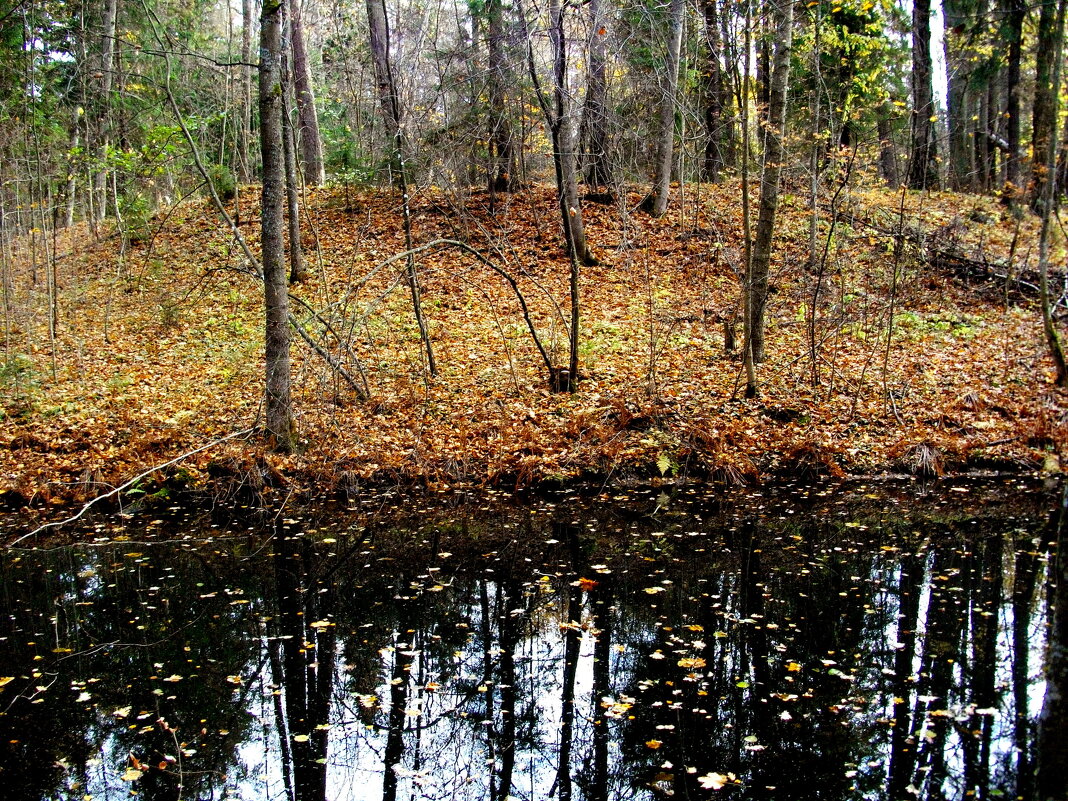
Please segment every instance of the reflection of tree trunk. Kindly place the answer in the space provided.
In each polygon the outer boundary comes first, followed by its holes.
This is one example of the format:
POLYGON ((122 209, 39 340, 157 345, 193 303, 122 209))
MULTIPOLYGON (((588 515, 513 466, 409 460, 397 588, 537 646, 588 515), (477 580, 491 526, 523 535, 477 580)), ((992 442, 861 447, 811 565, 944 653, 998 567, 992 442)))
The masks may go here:
MULTIPOLYGON (((494 664, 493 636, 495 619, 489 601, 488 580, 482 576, 479 580, 479 594, 483 668, 482 683, 490 688, 483 694, 485 706, 485 716, 487 740, 486 761, 492 765, 496 765, 496 740, 493 726, 495 718, 494 709, 496 689, 492 680, 494 664)), ((490 775, 490 798, 496 798, 496 773, 490 775)), ((500 587, 498 584, 496 602, 498 612, 500 608, 500 587)))
POLYGON ((594 624, 598 630, 594 650, 594 660, 592 682, 593 755, 592 766, 593 776, 587 796, 590 801, 608 801, 608 777, 609 725, 602 699, 611 696, 611 648, 613 628, 611 607, 613 594, 609 576, 605 575, 598 586, 591 591, 595 613, 594 624))
POLYGON ((1012 679, 1014 723, 1014 743, 1016 750, 1016 796, 1030 799, 1033 789, 1033 758, 1031 740, 1031 726, 1028 713, 1029 703, 1029 665, 1031 609, 1037 581, 1037 557, 1030 539, 1022 539, 1016 543, 1012 604, 1013 623, 1012 630, 1012 679))
POLYGON ((894 683, 893 722, 888 784, 890 798, 906 798, 906 787, 910 784, 915 757, 915 743, 910 741, 912 732, 911 703, 912 684, 909 680, 916 651, 919 599, 923 570, 919 557, 905 555, 901 557, 898 593, 898 628, 896 636, 898 646, 894 658, 894 683))
POLYGON ((408 692, 408 670, 411 666, 405 663, 405 658, 400 652, 401 645, 397 645, 393 652, 394 661, 391 681, 390 700, 389 725, 384 755, 383 801, 396 801, 398 784, 396 770, 404 754, 404 743, 403 738, 408 692))
MULTIPOLYGON (((925 702, 925 709, 917 704, 915 724, 922 722, 930 733, 919 743, 919 770, 927 772, 926 780, 935 798, 947 775, 946 749, 950 731, 950 717, 943 715, 934 716, 930 713, 935 710, 945 710, 958 700, 952 697, 954 690, 954 666, 959 661, 961 635, 964 624, 964 615, 956 607, 954 594, 949 591, 948 582, 943 580, 932 584, 926 620, 926 634, 920 668, 920 692, 933 700, 925 702)), ((944 550, 937 548, 932 563, 932 576, 944 576, 953 566, 944 550)))
MULTIPOLYGON (((575 714, 575 688, 581 641, 582 590, 580 586, 573 586, 569 588, 564 633, 564 662, 562 675, 559 762, 556 780, 559 801, 571 801, 573 790, 570 764, 575 714)), ((554 533, 559 539, 568 541, 571 554, 571 569, 577 574, 583 561, 577 529, 571 525, 554 523, 554 533)))
POLYGON ((1055 516, 1053 539, 1056 549, 1050 576, 1049 603, 1051 619, 1046 667, 1046 692, 1038 724, 1036 771, 1037 798, 1043 801, 1054 799, 1061 801, 1068 797, 1068 782, 1064 767, 1068 762, 1068 550, 1068 486, 1063 491, 1060 510, 1055 516))
POLYGON ((291 547, 301 547, 301 555, 283 555, 279 549, 275 555, 275 574, 280 634, 283 638, 282 666, 285 713, 292 759, 293 790, 296 801, 324 801, 326 793, 327 724, 333 684, 334 656, 336 641, 331 626, 309 627, 311 623, 330 613, 332 594, 307 581, 315 558, 309 543, 288 539, 291 547))
MULTIPOLYGON (((998 705, 998 693, 996 688, 998 617, 1003 585, 1003 540, 1000 533, 992 536, 976 547, 969 576, 972 594, 970 609, 972 636, 972 701, 977 709, 988 710, 998 705)), ((969 732, 961 735, 964 748, 966 787, 977 790, 979 798, 987 798, 989 789, 991 749, 994 719, 991 714, 973 715, 969 732)))
POLYGON ((275 630, 268 644, 272 683, 276 691, 272 693, 277 733, 279 741, 283 780, 287 800, 295 801, 293 783, 293 760, 290 745, 290 737, 285 712, 283 694, 281 690, 284 685, 284 670, 282 666, 281 649, 281 641, 278 637, 277 630, 277 625, 272 625, 269 630, 275 630))
POLYGON ((500 716, 501 720, 497 751, 500 764, 497 780, 496 794, 491 801, 505 801, 511 794, 516 754, 515 744, 516 736, 516 711, 518 695, 515 653, 520 637, 520 617, 510 613, 509 607, 515 600, 522 597, 522 591, 517 583, 510 581, 503 584, 499 595, 497 609, 500 655, 500 662, 497 685, 501 693, 500 716))

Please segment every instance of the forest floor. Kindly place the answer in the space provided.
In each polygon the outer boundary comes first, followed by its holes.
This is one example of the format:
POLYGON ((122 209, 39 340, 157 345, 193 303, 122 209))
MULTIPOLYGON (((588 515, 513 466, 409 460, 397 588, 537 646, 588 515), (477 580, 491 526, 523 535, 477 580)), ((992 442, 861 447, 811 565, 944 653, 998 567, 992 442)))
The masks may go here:
MULTIPOLYGON (((582 270, 581 381, 575 394, 550 392, 548 374, 507 281, 468 253, 444 243, 419 251, 415 261, 439 375, 429 376, 405 278, 405 244, 399 200, 393 192, 332 186, 307 192, 304 244, 312 277, 292 290, 319 314, 293 307, 309 333, 342 364, 366 398, 294 335, 294 405, 302 450, 296 455, 274 455, 262 443, 262 289, 230 232, 207 200, 192 198, 152 218, 150 235, 135 243, 109 229, 94 235, 82 224, 47 243, 22 240, 8 256, 4 351, 0 365, 0 491, 10 504, 68 503, 91 498, 181 454, 215 443, 144 480, 134 491, 157 492, 162 487, 288 487, 318 492, 387 485, 530 487, 546 482, 652 480, 699 476, 734 484, 767 477, 1018 469, 1056 471, 1068 456, 1068 395, 1054 388, 1036 300, 1025 285, 1037 262, 1037 221, 985 197, 854 188, 820 209, 816 265, 810 264, 808 195, 787 189, 780 210, 768 314, 767 360, 758 366, 760 396, 746 401, 741 361, 724 348, 724 321, 738 316, 743 249, 740 187, 728 183, 685 188, 662 220, 636 210, 642 197, 635 192, 614 204, 584 203, 588 236, 601 264, 582 270), (47 248, 56 253, 56 327, 49 334, 47 248)), ((413 198, 413 237, 417 247, 441 239, 462 241, 515 279, 553 362, 566 365, 567 277, 553 190, 537 186, 492 201, 485 193, 418 192, 413 198)), ((236 209, 241 233, 258 254, 258 190, 247 186, 236 209)), ((1065 260, 1059 231, 1054 263, 1065 260)))

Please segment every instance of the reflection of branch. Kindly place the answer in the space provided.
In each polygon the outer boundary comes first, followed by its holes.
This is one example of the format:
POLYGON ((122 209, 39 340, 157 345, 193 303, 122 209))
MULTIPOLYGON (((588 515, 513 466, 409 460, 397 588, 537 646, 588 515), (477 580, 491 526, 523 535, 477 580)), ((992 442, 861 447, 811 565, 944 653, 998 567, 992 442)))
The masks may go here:
POLYGON ((45 523, 34 530, 18 538, 8 545, 9 548, 47 529, 60 527, 78 520, 95 504, 105 499, 112 497, 126 489, 131 487, 149 475, 185 459, 209 449, 228 440, 252 433, 254 429, 250 428, 234 432, 206 444, 191 451, 186 452, 164 463, 152 467, 106 493, 94 498, 84 505, 76 514, 61 521, 45 523))

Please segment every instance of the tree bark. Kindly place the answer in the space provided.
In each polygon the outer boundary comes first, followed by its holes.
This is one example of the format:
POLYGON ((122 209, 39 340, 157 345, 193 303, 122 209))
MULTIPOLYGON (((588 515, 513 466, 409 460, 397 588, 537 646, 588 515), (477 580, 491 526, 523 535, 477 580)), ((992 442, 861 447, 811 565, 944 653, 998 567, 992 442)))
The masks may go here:
POLYGON ((317 111, 311 76, 300 7, 300 0, 289 0, 290 41, 292 56, 292 69, 299 123, 301 159, 305 183, 313 185, 325 183, 325 170, 317 111))
MULTIPOLYGON (((243 65, 241 86, 242 92, 241 117, 237 134, 237 154, 238 172, 241 183, 251 183, 254 173, 250 151, 250 144, 252 136, 252 92, 253 74, 250 67, 243 65)), ((251 64, 252 54, 253 12, 252 0, 242 0, 242 27, 241 60, 244 65, 251 64)))
POLYGON ((667 43, 664 73, 662 77, 661 107, 659 121, 656 169, 650 205, 652 216, 660 217, 666 212, 670 198, 670 186, 674 156, 675 116, 683 29, 686 7, 686 0, 670 0, 667 43))
POLYGON ((1065 778, 1064 766, 1068 755, 1068 596, 1068 487, 1063 492, 1059 510, 1055 513, 1053 538, 1056 545, 1051 567, 1049 643, 1045 669, 1046 691, 1038 723, 1036 789, 1035 798, 1041 801, 1062 801, 1068 797, 1068 782, 1065 778))
POLYGON ((106 216, 107 204, 107 174, 106 161, 108 148, 110 144, 110 129, 109 114, 114 76, 115 46, 119 5, 118 0, 105 0, 101 21, 100 53, 94 77, 99 81, 98 87, 95 141, 94 150, 99 163, 95 167, 92 190, 94 201, 92 205, 97 220, 101 220, 106 216))
POLYGON ((437 375, 436 360, 422 308, 420 290, 413 252, 413 243, 409 197, 404 151, 404 139, 401 123, 400 106, 389 56, 389 27, 384 0, 367 0, 369 35, 375 79, 390 141, 390 166, 392 181, 401 194, 404 232, 407 252, 407 278, 415 316, 427 358, 428 370, 433 377, 437 375))
POLYGON ((491 192, 512 192, 516 186, 516 162, 513 131, 506 109, 506 87, 509 83, 510 74, 505 47, 506 40, 501 0, 488 0, 486 7, 487 21, 487 53, 489 72, 489 93, 490 122, 489 141, 491 152, 489 187, 491 192))
POLYGON ((296 139, 289 99, 290 86, 286 85, 283 89, 283 106, 282 111, 287 217, 289 240, 289 283, 299 283, 307 278, 302 250, 299 199, 300 184, 296 160, 296 139))
POLYGON ((607 108, 607 71, 608 61, 606 41, 607 37, 606 16, 602 0, 590 0, 589 7, 590 29, 588 48, 587 88, 583 111, 581 140, 584 152, 584 172, 586 183, 591 187, 607 187, 611 185, 611 163, 608 155, 607 108))
POLYGON ((945 23, 944 51, 947 66, 949 147, 949 183, 956 191, 963 191, 972 187, 974 174, 974 151, 969 141, 969 134, 974 135, 974 126, 969 124, 972 95, 970 88, 974 50, 968 43, 971 22, 968 3, 961 0, 943 0, 942 4, 945 23))
POLYGON ((261 15, 259 84, 260 135, 263 176, 261 210, 262 263, 265 293, 266 426, 269 440, 276 449, 284 452, 293 450, 295 445, 295 427, 291 408, 290 335, 288 316, 288 293, 283 229, 285 200, 282 104, 281 37, 282 0, 264 0, 261 15))
POLYGON ((938 189, 939 183, 935 129, 935 109, 933 96, 930 18, 931 14, 931 0, 915 0, 913 5, 912 45, 912 96, 913 102, 911 134, 911 153, 908 184, 911 189, 938 189))
MULTIPOLYGON (((1007 0, 1006 36, 1008 47, 1008 54, 1006 66, 1006 139, 1009 151, 1005 154, 1006 183, 1005 191, 1010 195, 1010 199, 1015 199, 1020 195, 1021 105, 1020 101, 1021 85, 1022 34, 1027 8, 1024 0, 1007 0)), ((1040 53, 1039 61, 1043 60, 1040 53)))
POLYGON ((1040 212, 1045 194, 1045 184, 1050 173, 1045 156, 1048 152, 1050 140, 1054 133, 1053 115, 1055 106, 1052 78, 1054 60, 1041 55, 1055 52, 1057 33, 1056 27, 1056 10, 1053 3, 1048 1, 1041 4, 1037 36, 1037 55, 1035 66, 1035 86, 1032 110, 1031 206, 1036 212, 1040 212))
MULTIPOLYGON (((758 218, 752 250, 751 276, 747 289, 747 331, 746 341, 754 362, 764 361, 765 353, 764 336, 766 303, 768 292, 771 251, 779 194, 779 181, 784 155, 783 139, 785 132, 786 107, 792 43, 793 15, 793 0, 772 0, 771 11, 776 30, 776 41, 770 86, 768 114, 763 127, 763 165, 761 175, 758 218)), ((755 392, 755 386, 747 389, 747 395, 755 392)))
POLYGON ((704 83, 705 98, 704 119, 707 136, 702 167, 703 178, 714 183, 719 181, 723 169, 734 166, 734 120, 731 111, 730 97, 721 60, 723 53, 723 41, 721 37, 719 14, 719 0, 702 0, 701 6, 705 21, 705 39, 707 50, 704 83))
POLYGON ((897 150, 894 143, 892 129, 892 106, 889 100, 885 100, 877 112, 877 130, 879 141, 879 162, 880 172, 884 181, 890 186, 896 188, 901 184, 897 150))

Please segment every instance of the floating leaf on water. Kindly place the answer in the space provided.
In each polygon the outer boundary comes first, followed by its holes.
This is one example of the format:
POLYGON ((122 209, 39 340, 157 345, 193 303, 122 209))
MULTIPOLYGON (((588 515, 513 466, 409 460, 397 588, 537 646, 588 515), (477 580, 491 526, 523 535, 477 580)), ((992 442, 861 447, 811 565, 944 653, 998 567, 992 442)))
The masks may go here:
POLYGON ((698 781, 703 789, 720 790, 728 783, 729 779, 727 775, 712 772, 698 777, 698 781))
POLYGON ((139 780, 143 775, 142 771, 132 767, 126 769, 121 778, 124 781, 131 782, 139 780))

